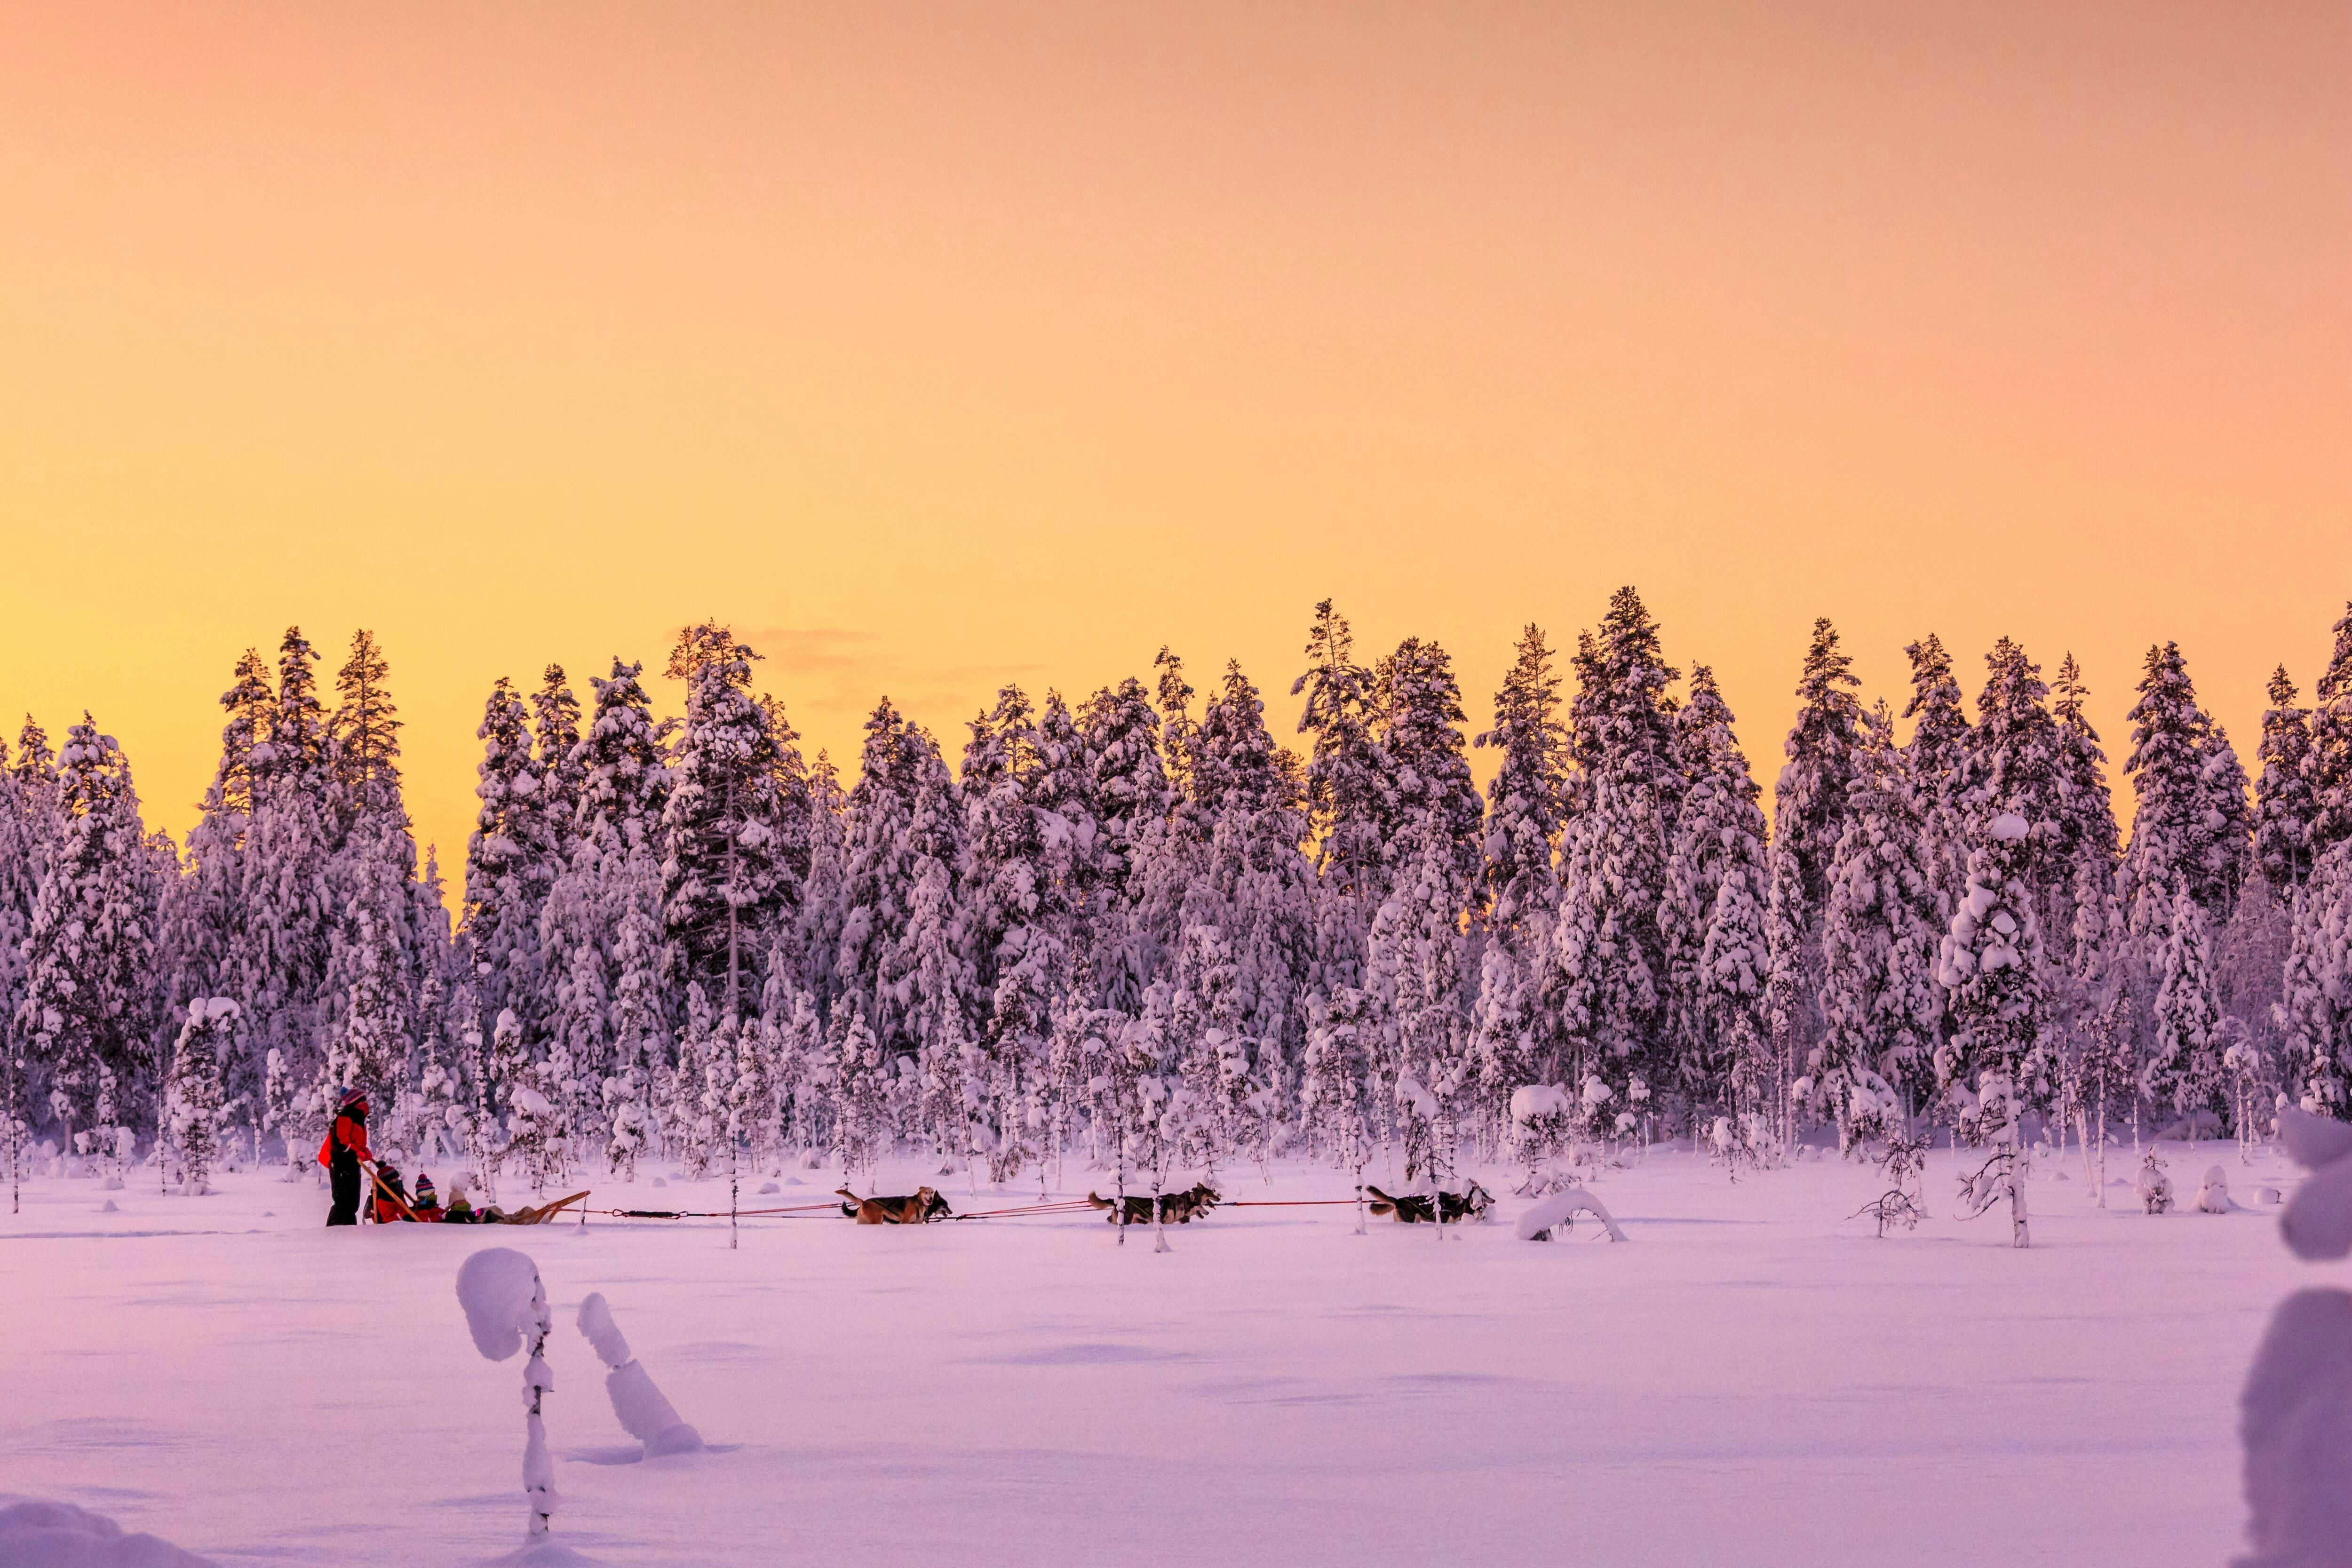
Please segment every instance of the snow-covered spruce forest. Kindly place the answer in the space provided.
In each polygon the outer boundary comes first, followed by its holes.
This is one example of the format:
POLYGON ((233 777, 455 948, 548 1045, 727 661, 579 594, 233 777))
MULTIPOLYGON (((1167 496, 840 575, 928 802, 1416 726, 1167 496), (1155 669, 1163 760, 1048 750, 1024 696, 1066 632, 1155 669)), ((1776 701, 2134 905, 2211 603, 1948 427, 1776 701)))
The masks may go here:
POLYGON ((1473 1159, 1580 1157, 1625 1142, 1688 1135, 1737 1174, 1811 1139, 1885 1158, 1934 1132, 1987 1148, 1979 1208, 2008 1194, 2021 1143, 2180 1125, 2262 1136, 2281 1100, 2344 1116, 2352 1048, 2352 606, 2308 708, 2280 669, 2252 772, 2202 709, 2180 649, 2152 647, 2126 721, 2131 824, 2124 848, 2092 700, 2069 657, 2051 677, 2012 641, 1991 648, 1972 711, 1952 658, 1932 635, 1909 647, 1910 690, 1866 702, 1828 621, 1792 661, 1801 704, 1765 819, 1759 785, 1707 667, 1670 666, 1660 629, 1629 587, 1563 658, 1531 625, 1486 723, 1472 725, 1446 650, 1416 637, 1369 658, 1330 603, 1317 605, 1287 703, 1230 663, 1203 695, 1175 655, 1074 703, 1006 686, 950 760, 940 741, 880 701, 852 776, 801 753, 782 700, 757 688, 757 654, 716 623, 685 628, 667 658, 685 717, 656 719, 642 665, 618 662, 581 698, 557 667, 530 691, 499 679, 483 710, 478 813, 454 921, 439 865, 411 837, 388 661, 364 631, 326 689, 318 652, 296 631, 234 669, 217 773, 184 846, 143 827, 129 759, 87 714, 57 747, 28 720, 0 789, 0 985, 8 1005, 6 1152, 15 1172, 156 1162, 189 1193, 226 1163, 310 1160, 341 1086, 371 1090, 377 1143, 460 1165, 480 1190, 628 1178, 656 1154, 694 1174, 823 1162, 855 1177, 886 1155, 920 1156, 1004 1184, 1074 1158, 1147 1190, 1173 1174, 1308 1156, 1357 1171, 1381 1153, 1423 1182, 1473 1159), (1490 789, 1473 786, 1471 748, 1498 754, 1490 789))

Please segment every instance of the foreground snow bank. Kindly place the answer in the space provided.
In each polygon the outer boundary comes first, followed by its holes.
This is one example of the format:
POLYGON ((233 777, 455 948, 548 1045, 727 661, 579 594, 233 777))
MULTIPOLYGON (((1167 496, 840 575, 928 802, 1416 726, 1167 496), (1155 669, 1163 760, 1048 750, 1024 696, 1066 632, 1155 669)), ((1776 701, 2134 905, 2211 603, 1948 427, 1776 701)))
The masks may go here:
POLYGON ((8 1568, 214 1568, 208 1560, 190 1554, 152 1534, 125 1532, 111 1520, 64 1502, 12 1498, 0 1494, 0 1563, 8 1568))

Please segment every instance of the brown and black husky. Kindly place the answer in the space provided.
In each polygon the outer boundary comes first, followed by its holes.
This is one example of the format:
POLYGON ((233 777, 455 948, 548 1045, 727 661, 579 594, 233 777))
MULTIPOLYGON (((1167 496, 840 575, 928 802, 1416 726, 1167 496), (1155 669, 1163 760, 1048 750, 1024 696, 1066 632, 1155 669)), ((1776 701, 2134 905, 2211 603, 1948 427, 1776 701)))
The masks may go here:
MULTIPOLYGON (((1432 1199, 1426 1195, 1392 1196, 1368 1184, 1362 1190, 1370 1200, 1370 1212, 1375 1215, 1393 1215, 1400 1224, 1433 1223, 1432 1199)), ((1475 1220, 1483 1216, 1493 1202, 1492 1196, 1473 1180, 1463 1194, 1441 1193, 1443 1217, 1447 1224, 1457 1223, 1466 1217, 1475 1220)))
MULTIPOLYGON (((1159 1219, 1164 1223, 1187 1224, 1196 1215, 1206 1216, 1221 1200, 1221 1194, 1202 1181, 1188 1190, 1159 1195, 1159 1219)), ((1123 1200, 1125 1223, 1132 1225, 1150 1224, 1154 1218, 1153 1199, 1147 1195, 1129 1195, 1123 1200)), ((1094 1208, 1108 1211, 1107 1223, 1120 1224, 1120 1199, 1089 1193, 1087 1200, 1094 1208)))
POLYGON ((915 1194, 859 1198, 845 1188, 837 1190, 839 1195, 845 1200, 841 1206, 843 1214, 861 1225, 920 1225, 942 1216, 952 1217, 952 1212, 946 1200, 930 1186, 923 1186, 915 1194))

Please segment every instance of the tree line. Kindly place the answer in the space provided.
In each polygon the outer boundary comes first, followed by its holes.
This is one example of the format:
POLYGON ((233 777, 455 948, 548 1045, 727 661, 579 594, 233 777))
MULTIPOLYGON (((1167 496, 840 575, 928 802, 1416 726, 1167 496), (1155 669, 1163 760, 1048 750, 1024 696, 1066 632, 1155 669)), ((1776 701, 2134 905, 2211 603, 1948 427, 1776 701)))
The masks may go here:
POLYGON ((1972 718, 1950 656, 1932 635, 1912 645, 1905 704, 1865 703, 1832 625, 1813 626, 1769 816, 1711 670, 1667 664, 1658 625, 1628 587, 1563 658, 1533 625, 1475 735, 1447 651, 1414 637, 1366 663, 1333 605, 1317 605, 1295 682, 1297 749, 1277 742, 1259 689, 1230 661, 1204 698, 1175 654, 1076 703, 1008 685, 969 723, 959 759, 884 699, 866 721, 854 782, 803 752, 752 650, 716 622, 684 628, 668 656, 684 715, 657 718, 641 665, 616 660, 582 703, 562 668, 490 691, 457 919, 403 806, 399 720, 383 653, 362 630, 327 691, 299 629, 235 668, 217 770, 184 845, 144 828, 127 758, 86 714, 56 751, 32 721, 0 763, 0 996, 8 1024, 5 1157, 125 1163, 148 1149, 191 1191, 231 1149, 305 1160, 343 1087, 370 1090, 384 1143, 464 1161, 480 1185, 674 1157, 691 1173, 815 1151, 855 1172, 889 1150, 922 1148, 1004 1182, 1074 1153, 1144 1175, 1306 1152, 1360 1166, 1378 1148, 1440 1178, 1459 1158, 1687 1134, 1731 1163, 1770 1163, 1816 1128, 1849 1150, 1936 1125, 2014 1155, 2025 1117, 2091 1137, 2142 1115, 2259 1132, 2281 1099, 2352 1115, 2352 605, 2309 707, 2277 672, 2252 781, 2171 643, 2150 648, 2128 717, 2133 815, 2126 847, 2081 673, 2069 655, 2052 679, 2012 640, 1991 648, 1972 718), (1496 753, 1490 787, 1473 784, 1471 749, 1496 753))

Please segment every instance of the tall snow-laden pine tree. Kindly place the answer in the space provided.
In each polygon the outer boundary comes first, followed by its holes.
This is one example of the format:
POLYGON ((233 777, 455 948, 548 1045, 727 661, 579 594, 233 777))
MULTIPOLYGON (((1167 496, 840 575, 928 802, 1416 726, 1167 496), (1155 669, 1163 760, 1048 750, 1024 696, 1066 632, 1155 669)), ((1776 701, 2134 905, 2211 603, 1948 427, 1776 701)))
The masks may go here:
POLYGON ((1439 644, 1408 637, 1379 667, 1377 687, 1381 720, 1379 735, 1391 767, 1393 833, 1418 836, 1425 851, 1427 836, 1435 834, 1446 855, 1452 877, 1467 889, 1482 867, 1480 831, 1483 805, 1466 760, 1459 686, 1447 654, 1439 644))
MULTIPOLYGON (((318 695, 314 667, 318 655, 295 626, 281 640, 277 689, 269 710, 268 736, 249 750, 252 815, 245 834, 241 922, 236 929, 231 949, 248 1050, 259 1060, 276 1049, 293 1082, 308 1087, 318 1079, 332 935, 338 918, 333 874, 336 826, 330 721, 318 695)), ((324 1108, 308 1103, 289 1140, 289 1153, 314 1128, 324 1132, 324 1108)))
POLYGON ((2115 875, 2119 858, 2119 837, 2105 771, 2106 758, 2086 712, 2088 691, 2071 651, 2063 662, 2053 692, 2053 712, 2057 732, 2057 766, 2061 830, 2056 842, 2057 864, 2048 873, 2051 883, 2064 888, 2068 925, 2045 932, 2045 942, 2067 955, 2066 968, 2076 989, 2100 984, 2120 936, 2122 915, 2115 892, 2115 875))
POLYGON ((1001 1183, 1016 1173, 1034 1153, 1024 1109, 1034 1076, 1042 1071, 1054 977, 1061 952, 1045 910, 1051 889, 1045 838, 1034 798, 1040 770, 1036 731, 1027 699, 1015 685, 1002 689, 992 709, 972 721, 961 778, 966 808, 967 879, 961 890, 976 995, 987 1008, 982 1029, 992 1178, 1001 1183))
POLYGON ((1937 1057, 1937 1076, 1946 1085, 1974 1089, 1960 1125, 1973 1142, 1991 1143, 1995 1152, 1969 1184, 1969 1199, 1976 1215, 2006 1199, 2014 1247, 2030 1246, 2021 1116, 2042 1072, 2042 1028, 2045 1001, 2033 889, 2024 871, 2031 858, 2030 827, 2021 816, 2001 812, 1981 822, 1962 900, 1940 942, 1937 980, 1951 993, 1955 1029, 1937 1057))
POLYGON ((2315 860, 2338 843, 2352 839, 2352 603, 2347 603, 2344 616, 2336 624, 2330 660, 2315 686, 2311 726, 2311 752, 2305 768, 2311 784, 2314 815, 2309 848, 2315 860))
POLYGON ((467 850, 463 926, 476 964, 478 1002, 486 1021, 512 1009, 520 1016, 539 995, 540 956, 539 926, 550 863, 538 800, 544 776, 531 748, 527 709, 508 679, 501 677, 495 685, 476 735, 485 743, 476 793, 481 803, 467 850))
POLYGON ((1770 969, 1765 1024, 1784 1073, 1790 1059, 1804 1057, 1818 1036, 1822 920, 1826 908, 1831 865, 1844 830, 1863 710, 1853 689, 1859 683, 1829 619, 1816 620, 1797 689, 1800 710, 1785 743, 1786 762, 1776 783, 1767 911, 1770 969))
POLYGON ((1439 1180, 1452 1168, 1458 1108, 1473 1069, 1461 969, 1463 940, 1459 923, 1464 889, 1442 821, 1425 816, 1414 831, 1414 848, 1374 921, 1369 944, 1368 965, 1377 1031, 1374 1059, 1374 1092, 1389 1100, 1408 1181, 1424 1173, 1439 1180))
POLYGON ((1734 720, 1708 666, 1692 669, 1687 702, 1675 716, 1676 747, 1688 780, 1670 839, 1659 925, 1668 984, 1667 1040, 1675 1083, 1695 1103, 1753 1110, 1734 1085, 1753 1089, 1764 1036, 1759 1010, 1767 969, 1762 915, 1767 890, 1765 830, 1757 786, 1732 729, 1734 720))
POLYGON ((91 1134, 91 1148, 112 1153, 119 1111, 161 1076, 150 1059, 157 893, 128 762, 113 738, 99 732, 87 712, 58 755, 58 804, 64 824, 49 843, 38 897, 25 945, 26 990, 16 1016, 36 1091, 45 1093, 49 1114, 69 1140, 76 1126, 91 1134))
POLYGON ((1849 786, 1847 823, 1832 863, 1823 935, 1822 1035, 1808 1061, 1811 1090, 1837 1127, 1842 1151, 1902 1125, 1916 1092, 1929 1086, 1945 1002, 1937 980, 1938 949, 1946 921, 1925 860, 1928 843, 1906 762, 1893 742, 1891 716, 1883 703, 1864 719, 1859 765, 1849 786))
POLYGON ((1667 1047, 1669 985, 1666 963, 1667 860, 1685 785, 1668 686, 1678 677, 1661 657, 1657 629, 1633 589, 1615 593, 1598 636, 1582 641, 1578 658, 1580 725, 1575 740, 1584 786, 1584 808, 1569 828, 1561 856, 1567 894, 1560 921, 1580 924, 1573 942, 1594 959, 1572 984, 1583 993, 1569 1007, 1583 1026, 1570 1030, 1585 1087, 1597 1078, 1618 1103, 1643 1099, 1669 1080, 1674 1066, 1667 1047))
POLYGON ((2316 805, 2310 767, 2313 753, 2311 712, 2296 705, 2298 691, 2283 664, 2274 670, 2268 686, 2269 709, 2264 713, 2258 758, 2261 765, 2252 829, 2254 865, 2272 888, 2288 895, 2309 880, 2313 864, 2316 805))
POLYGON ((335 1090, 356 1086, 372 1089, 378 1103, 390 1109, 408 1060, 414 1039, 414 966, 406 947, 409 933, 407 884, 415 853, 402 816, 372 811, 357 819, 341 859, 344 904, 332 941, 329 969, 330 1004, 334 1021, 322 1068, 322 1103, 331 1107, 335 1090))
MULTIPOLYGON (((240 989, 233 958, 245 913, 245 843, 253 808, 253 750, 267 738, 273 697, 267 667, 256 650, 248 648, 236 666, 234 684, 220 699, 227 715, 219 763, 186 844, 186 871, 165 887, 159 959, 164 967, 163 1000, 169 1017, 184 1018, 191 1005, 240 989)), ((233 1042, 218 1057, 230 1099, 243 1093, 259 1099, 258 1064, 233 1042)))
MULTIPOLYGON (((1159 721, 1139 681, 1129 677, 1115 687, 1095 692, 1079 716, 1094 773, 1093 791, 1099 820, 1099 866, 1106 902, 1114 910, 1128 906, 1146 841, 1167 819, 1176 796, 1161 759, 1159 721)), ((1097 972, 1105 993, 1125 995, 1130 1007, 1141 990, 1133 965, 1122 963, 1116 973, 1097 972)))
POLYGON ((389 666, 371 632, 362 628, 355 634, 349 656, 336 677, 338 705, 330 721, 330 745, 343 831, 362 816, 386 816, 400 810, 399 730, 403 727, 388 689, 389 666))
POLYGON ((2352 1120, 2352 839, 2339 841, 2316 858, 2312 874, 2294 906, 2277 1018, 2284 1041, 2283 1073, 2285 1093, 2306 1110, 2341 1120, 2352 1120))
POLYGON ((1327 599, 1318 604, 1306 649, 1310 668, 1293 683, 1292 695, 1306 697, 1297 731, 1314 736, 1307 774, 1307 801, 1318 845, 1318 870, 1329 890, 1355 900, 1366 920, 1385 892, 1387 858, 1395 815, 1394 764, 1377 736, 1378 703, 1370 671, 1354 662, 1352 631, 1346 620, 1327 599))
POLYGON ((2177 645, 2168 643, 2149 649, 2137 702, 2132 710, 2134 750, 2125 767, 2136 784, 2137 799, 2130 842, 2122 862, 2129 930, 2155 954, 2168 939, 2175 894, 2183 889, 2210 920, 2228 920, 2251 857, 2243 775, 2224 737, 2197 703, 2195 689, 2177 645))
POLYGON ((1559 679, 1553 672, 1551 652, 1539 627, 1530 622, 1517 643, 1515 661, 1496 698, 1493 727, 1475 737, 1475 745, 1499 752, 1499 766, 1488 793, 1478 897, 1479 911, 1489 929, 1516 935, 1546 919, 1558 903, 1558 880, 1553 858, 1565 820, 1563 788, 1571 759, 1567 731, 1560 720, 1559 679))
MULTIPOLYGON (((915 859, 925 848, 912 834, 917 800, 927 791, 951 797, 954 786, 943 783, 946 768, 928 733, 903 719, 886 696, 866 721, 858 778, 849 794, 846 808, 843 911, 835 972, 837 995, 855 1004, 870 1021, 882 1019, 880 1035, 892 1048, 912 1048, 885 1018, 881 990, 887 982, 887 970, 907 931, 908 897, 915 884, 915 859)), ((941 863, 952 867, 960 858, 960 810, 939 811, 932 833, 947 832, 941 863)))
POLYGON ((671 789, 663 816, 665 930, 681 976, 702 983, 721 1016, 741 1020, 759 989, 760 967, 774 926, 795 919, 804 859, 794 865, 793 850, 805 851, 804 817, 787 798, 780 775, 786 761, 772 714, 749 691, 755 653, 722 626, 709 623, 683 629, 671 657, 669 673, 688 684, 687 713, 671 765, 671 789))
POLYGON ((2159 969, 2160 981, 2155 1006, 2156 1037, 2142 1088, 2149 1099, 2189 1116, 2221 1109, 2222 1084, 2221 1018, 2214 993, 2214 975, 2205 915, 2184 886, 2177 888, 2159 969))
POLYGON ((1976 745, 1950 658, 1937 637, 1932 634, 1905 649, 1911 664, 1911 694, 1902 716, 1915 724, 1904 752, 1920 826, 1920 858, 1941 906, 1938 921, 1948 921, 1964 886, 1969 842, 1969 813, 1964 798, 1966 767, 1976 745))

